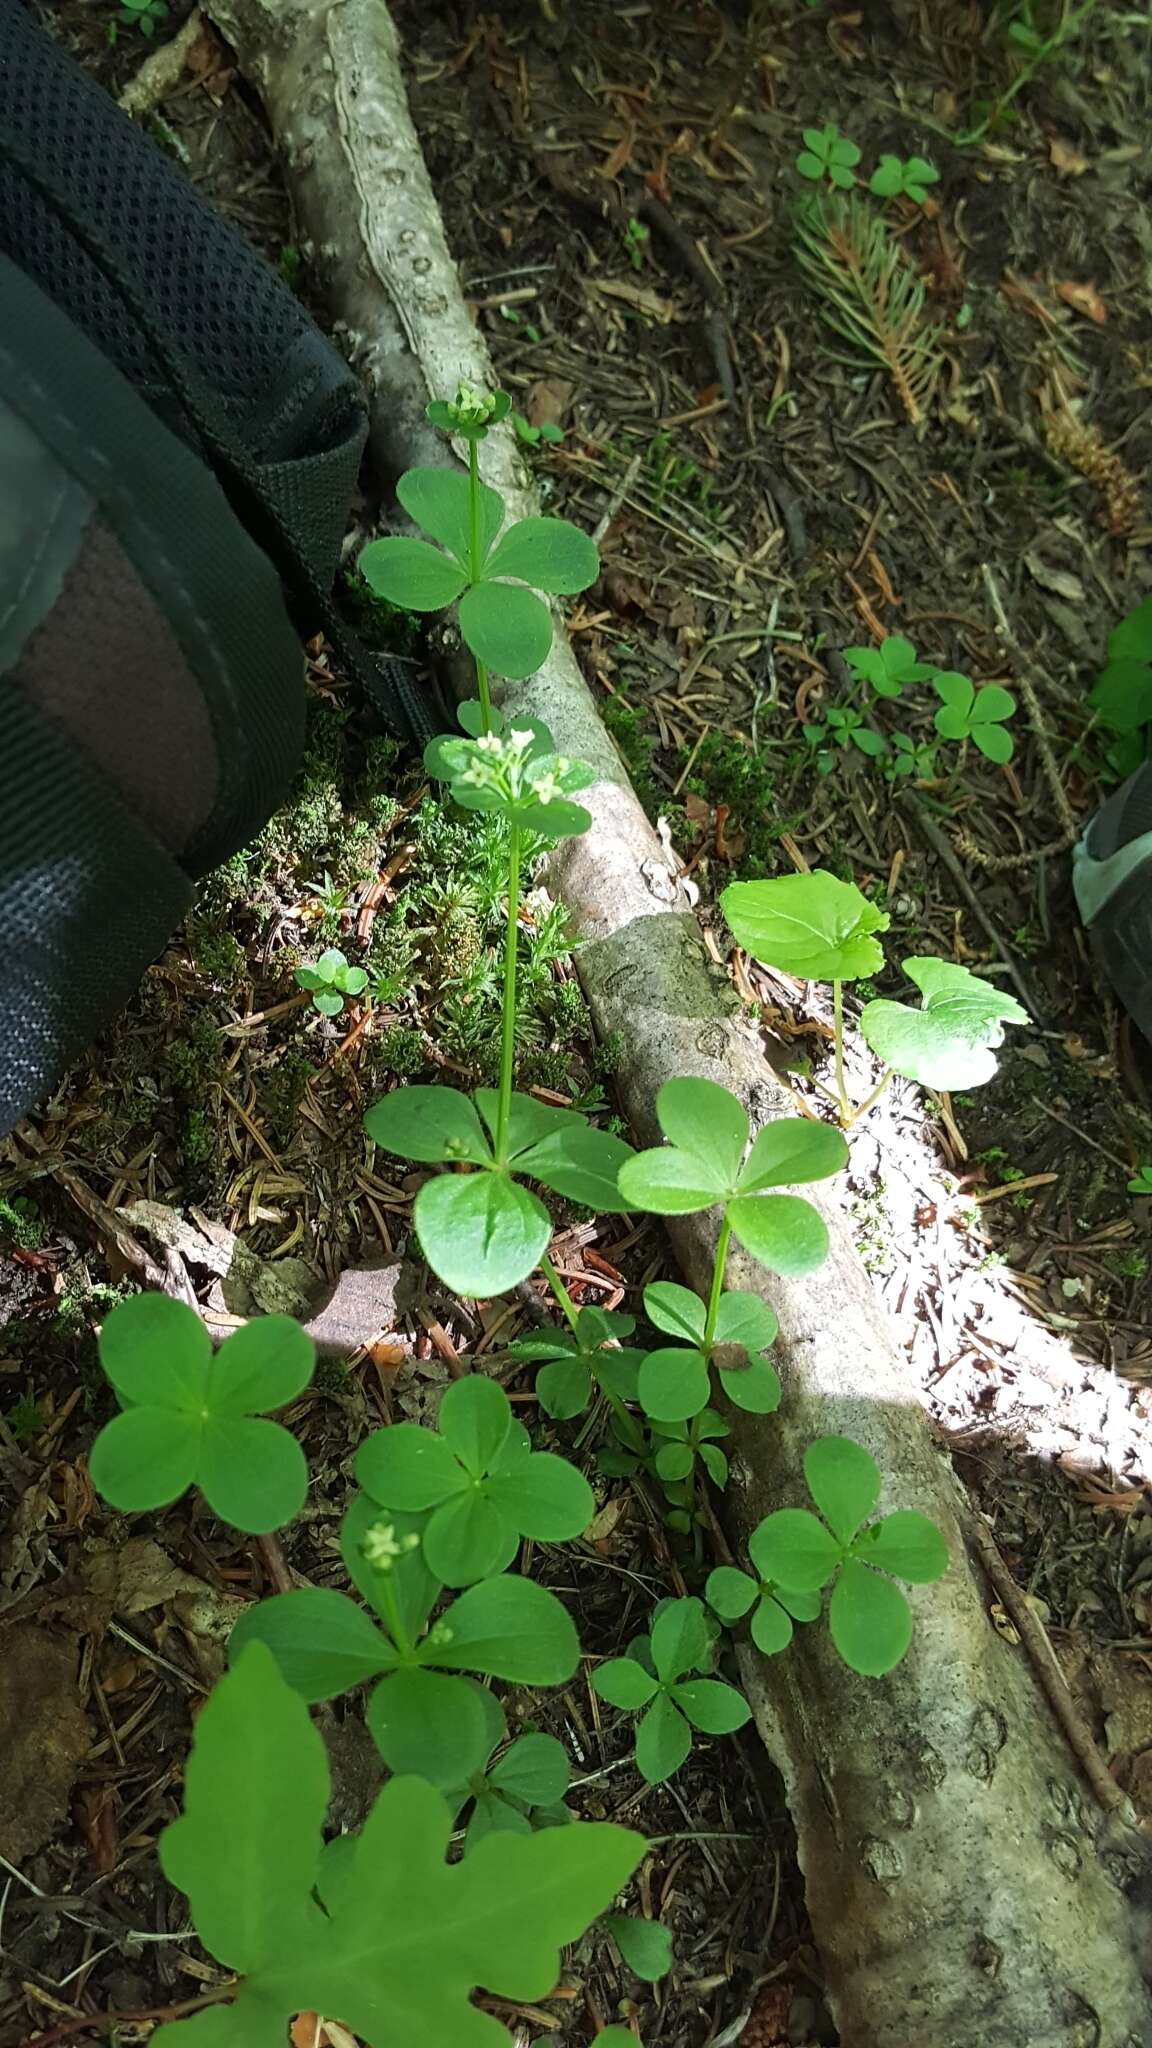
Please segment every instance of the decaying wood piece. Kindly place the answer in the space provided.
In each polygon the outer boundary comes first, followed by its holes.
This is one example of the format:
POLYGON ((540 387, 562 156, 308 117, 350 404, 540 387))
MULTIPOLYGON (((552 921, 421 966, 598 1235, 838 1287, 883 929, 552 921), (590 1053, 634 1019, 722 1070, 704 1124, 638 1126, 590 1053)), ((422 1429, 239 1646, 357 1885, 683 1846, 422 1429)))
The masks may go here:
MULTIPOLYGON (((761 1733, 785 1780, 833 2009, 847 2048, 1139 2048, 1152 2041, 1152 2012, 1136 1962, 1123 1883, 1139 1862, 1140 1838, 1097 1813, 1022 1654, 998 1640, 986 1617, 987 1593, 964 1551, 953 1482, 859 1261, 834 1186, 813 1191, 833 1239, 828 1264, 803 1282, 772 1281, 735 1259, 730 1281, 768 1293, 781 1321, 778 1357, 786 1398, 775 1419, 736 1418, 734 1480, 722 1512, 737 1540, 770 1508, 803 1500, 800 1456, 814 1435, 842 1431, 870 1448, 886 1477, 883 1506, 917 1505, 945 1528, 953 1566, 944 1584, 913 1594, 918 1623, 910 1656, 888 1680, 871 1684, 846 1671, 818 1626, 773 1661, 743 1651, 744 1675, 761 1733)), ((377 378, 378 447, 393 470, 447 457, 421 418, 426 397, 450 394, 461 378, 491 383, 487 354, 468 317, 407 108, 394 29, 382 0, 208 0, 208 10, 261 90, 323 281, 361 369, 377 378)), ((643 814, 562 635, 543 671, 503 695, 506 710, 544 717, 563 751, 592 761, 602 780, 581 798, 594 815, 593 832, 558 852, 551 884, 572 915, 578 971, 600 1031, 621 1033, 620 1092, 641 1138, 653 1139, 652 1098, 670 1075, 700 1074, 736 1088, 760 1123, 791 1108, 707 953, 667 855, 643 814)), ((492 435, 483 448, 484 471, 518 517, 538 510, 510 436, 492 435)), ((679 1261, 697 1286, 706 1278, 713 1234, 707 1219, 683 1218, 672 1231, 679 1261)))

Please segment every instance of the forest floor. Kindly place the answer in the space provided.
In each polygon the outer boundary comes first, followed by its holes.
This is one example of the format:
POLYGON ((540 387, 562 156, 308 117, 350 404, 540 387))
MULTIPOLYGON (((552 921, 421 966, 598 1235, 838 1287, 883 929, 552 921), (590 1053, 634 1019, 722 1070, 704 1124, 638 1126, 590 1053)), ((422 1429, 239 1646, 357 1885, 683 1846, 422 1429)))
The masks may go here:
MULTIPOLYGON (((1020 70, 1005 28, 1054 19, 954 0, 938 7, 531 4, 487 10, 397 4, 414 116, 455 255, 548 505, 599 534, 604 573, 569 618, 574 647, 643 797, 711 907, 727 880, 823 865, 855 880, 888 914, 886 994, 916 951, 961 960, 1019 995, 1033 1023, 1011 1034, 994 1083, 941 1109, 900 1083, 854 1136, 849 1195, 860 1251, 909 1349, 926 1402, 1019 1582, 1038 1605, 1102 1749, 1142 1810, 1152 1809, 1151 1205, 1126 1185, 1152 1152, 1148 1053, 1099 980, 1071 899, 1070 842, 1110 786, 1109 742, 1086 703, 1112 628, 1152 590, 1152 181, 1147 17, 1102 0, 996 117, 1020 70), (862 364, 794 253, 802 130, 832 123, 859 147, 861 190, 882 153, 926 157, 940 180, 883 215, 924 289, 921 413, 883 363, 862 364), (937 738, 930 688, 868 706, 839 651, 895 632, 933 662, 1018 696, 1009 763, 937 738), (851 741, 856 712, 887 738, 879 759, 851 741), (895 730, 916 750, 913 775, 891 776, 895 730)), ((310 1508, 283 1543, 291 1574, 327 1583, 352 1450, 383 1418, 425 1415, 463 1354, 499 1353, 531 1307, 446 1299, 404 1258, 413 1179, 367 1159, 362 1109, 396 1078, 492 1078, 501 875, 493 840, 453 822, 387 742, 373 738, 316 646, 308 755, 290 806, 216 878, 118 1026, 0 1158, 0 1598, 10 1635, 0 1675, 0 1752, 28 1751, 0 1798, 0 2048, 53 2029, 82 2040, 86 2016, 164 2008, 216 1980, 154 1868, 155 1835, 176 1810, 192 1711, 221 1668, 223 1640, 243 1601, 269 1589, 267 1554, 187 1506, 127 1524, 93 1499, 84 1457, 108 1404, 93 1347, 102 1312, 155 1262, 177 1267, 221 1331, 260 1308, 312 1314, 337 1283, 325 1365, 293 1417, 314 1473, 310 1508), (321 1020, 294 987, 294 968, 333 942, 370 970, 372 1011, 321 1020), (77 1642, 87 1736, 75 1745, 77 1642), (219 1260, 219 1225, 242 1247, 219 1260)), ((831 2041, 780 1793, 751 1736, 701 1750, 669 1786, 646 1790, 582 1679, 538 1710, 572 1755, 579 1812, 632 1820, 658 1839, 633 1905, 672 1927, 678 1962, 660 1986, 640 1985, 599 1938, 578 1951, 556 2001, 507 2018, 518 2040, 582 2044, 620 2015, 662 2048, 831 2041)), ((215 36, 204 33, 156 131, 205 190, 309 298, 311 282, 258 106, 215 36)), ((650 1597, 683 1585, 652 1503, 604 1483, 590 1540, 533 1562, 574 1607, 586 1648, 610 1652, 634 1631, 650 1597)), ((612 1104, 611 1047, 596 1047, 554 911, 534 898, 525 924, 519 1084, 583 1107, 612 1104)), ((553 1249, 575 1298, 631 1308, 667 1258, 657 1232, 571 1213, 553 1249)), ((737 988, 796 1054, 796 1086, 828 1055, 829 993, 736 964, 737 988)), ((103 83, 118 91, 147 50, 104 0, 56 0, 51 25, 103 83)), ((353 1710, 327 1714, 342 1824, 362 1815, 379 1767, 353 1710)), ((850 1072, 863 1096, 873 1064, 856 1046, 850 1072)))

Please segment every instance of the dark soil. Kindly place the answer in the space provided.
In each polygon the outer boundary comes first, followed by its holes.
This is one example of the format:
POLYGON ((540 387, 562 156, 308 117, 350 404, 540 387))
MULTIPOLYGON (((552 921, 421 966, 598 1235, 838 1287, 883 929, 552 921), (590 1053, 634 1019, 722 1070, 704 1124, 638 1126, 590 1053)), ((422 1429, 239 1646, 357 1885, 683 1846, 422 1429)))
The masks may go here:
MULTIPOLYGON (((528 452, 549 502, 602 536, 603 578, 572 613, 573 641, 651 814, 664 818, 708 905, 729 878, 824 865, 854 879, 889 912, 887 994, 913 951, 961 959, 1022 995, 1035 1023, 1005 1049, 997 1081, 938 1117, 902 1086, 856 1141, 851 1188, 859 1244, 1010 1565, 1047 1617, 1092 1727, 1136 1798, 1152 1731, 1149 1689, 1149 1205, 1125 1186, 1152 1148, 1145 1053, 1097 977, 1071 902, 1069 841, 1109 785, 1105 743, 1084 706, 1110 628, 1152 588, 1145 475, 1152 450, 1148 30, 1131 9, 1101 3, 980 142, 954 144, 1012 84, 1003 20, 972 0, 928 8, 508 3, 486 13, 400 3, 414 113, 466 288, 518 411, 565 434, 528 452), (894 202, 888 223, 926 285, 938 374, 921 422, 912 423, 886 370, 863 364, 829 325, 792 252, 800 129, 829 120, 875 158, 922 153, 941 173, 925 208, 894 202), (810 730, 857 700, 838 649, 903 632, 925 656, 1022 696, 1007 767, 950 746, 908 783, 810 730), (1010 629, 998 632, 986 565, 1010 629)), ((154 1867, 155 1836, 177 1810, 191 1711, 217 1675, 238 1603, 271 1589, 269 1553, 188 1507, 126 1523, 93 1499, 84 1454, 107 1408, 93 1343, 102 1312, 161 1252, 134 1203, 226 1224, 252 1256, 245 1283, 258 1307, 296 1288, 301 1313, 342 1269, 404 1250, 412 1183, 365 1158, 362 1108, 395 1077, 490 1076, 495 999, 486 953, 499 926, 499 848, 450 827, 408 767, 370 734, 317 645, 310 750, 291 808, 218 877, 117 1028, 3 1158, 0 1212, 0 1620, 22 1631, 39 1695, 4 1704, 5 1725, 74 1755, 47 1803, 0 1816, 11 1872, 0 1885, 0 2044, 84 2036, 85 2017, 174 2006, 219 1981, 154 1867), (336 942, 378 978, 372 1029, 317 1019, 297 1000, 293 968, 336 942), (66 1643, 80 1693, 41 1650, 66 1643)), ((618 2015, 662 2048, 830 2041, 780 1794, 752 1738, 706 1747, 671 1785, 647 1793, 584 1679, 532 1710, 570 1749, 580 1813, 635 1820, 657 1839, 630 1906, 672 1926, 677 1967, 658 1988, 639 1985, 598 1935, 573 1955, 558 1997, 537 2013, 504 2012, 515 2038, 582 2044, 618 2015)), ((289 1572, 338 1584, 333 1539, 356 1443, 391 1414, 424 1414, 463 1351, 499 1349, 525 1305, 483 1316, 432 1292, 406 1315, 366 1310, 346 1366, 328 1360, 294 1417, 314 1476, 310 1511, 284 1541, 289 1572)), ((211 196, 308 297, 311 284, 258 107, 215 38, 206 35, 157 132, 211 196)), ((597 1540, 532 1562, 570 1602, 590 1653, 616 1650, 680 1575, 653 1501, 605 1489, 597 1540)), ((610 1049, 593 1047, 578 990, 544 906, 525 981, 522 1081, 566 1100, 611 1102, 610 1049)), ((575 1298, 631 1305, 664 1256, 657 1238, 567 1219, 561 1259, 575 1298)), ((827 994, 738 966, 740 988, 803 1063, 826 1055, 827 994)), ((91 0, 58 0, 55 30, 113 91, 135 72, 146 46, 91 0)), ((327 1717, 340 1817, 353 1824, 371 1793, 374 1761, 350 1706, 327 1717)), ((878 710, 878 724, 932 747, 935 699, 923 689, 878 710)), ((223 1328, 246 1304, 186 1253, 184 1275, 223 1328)))

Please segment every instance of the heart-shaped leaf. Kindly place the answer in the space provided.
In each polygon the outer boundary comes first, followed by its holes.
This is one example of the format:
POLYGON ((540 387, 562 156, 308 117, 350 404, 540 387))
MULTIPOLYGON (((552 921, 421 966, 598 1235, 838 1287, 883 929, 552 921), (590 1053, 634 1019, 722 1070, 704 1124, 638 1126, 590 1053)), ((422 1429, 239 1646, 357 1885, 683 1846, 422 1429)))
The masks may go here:
POLYGON ((744 1353, 740 1363, 725 1363, 726 1354, 743 1347, 717 1346, 714 1358, 723 1391, 735 1406, 748 1413, 773 1414, 780 1405, 782 1390, 778 1374, 769 1361, 760 1355, 744 1353))
POLYGON ((360 1607, 346 1595, 329 1588, 305 1588, 267 1598, 245 1611, 229 1639, 229 1658, 234 1665, 248 1641, 261 1641, 271 1651, 286 1682, 310 1704, 330 1699, 393 1668, 396 1652, 360 1607))
POLYGON ((732 1092, 712 1081, 688 1077, 669 1080, 658 1091, 655 1107, 660 1128, 669 1143, 707 1163, 727 1186, 734 1185, 749 1137, 749 1119, 743 1104, 732 1092))
POLYGON ((470 651, 494 673, 512 679, 524 679, 539 669, 547 658, 552 642, 552 617, 545 603, 521 584, 483 582, 470 587, 460 603, 458 615, 461 633, 470 651))
POLYGON ((615 1135, 592 1128, 580 1120, 547 1135, 515 1160, 516 1171, 573 1201, 577 1201, 602 1214, 623 1212, 627 1206, 618 1188, 618 1176, 622 1167, 634 1157, 631 1148, 615 1135))
POLYGON ((565 1684, 574 1674, 579 1660, 579 1644, 571 1618, 559 1600, 546 1589, 520 1576, 502 1575, 470 1587, 455 1600, 421 1646, 421 1660, 437 1667, 475 1672, 517 1684, 539 1686, 565 1684))
POLYGON ((597 1695, 611 1705, 625 1711, 637 1711, 649 1703, 657 1690, 657 1680, 632 1657, 608 1659, 592 1673, 592 1686, 597 1695))
POLYGON ((914 1621, 907 1601, 893 1581, 853 1558, 846 1562, 834 1588, 829 1605, 829 1626, 834 1644, 845 1663, 863 1676, 879 1678, 899 1664, 911 1641, 914 1621))
POLYGON ((822 1263, 828 1251, 828 1230, 818 1212, 799 1196, 771 1195, 740 1196, 728 1203, 726 1213, 739 1243, 771 1271, 792 1276, 812 1271, 822 1263))
POLYGON ((666 1694, 661 1691, 656 1697, 636 1728, 635 1756, 638 1769, 648 1784, 661 1783, 680 1769, 690 1753, 692 1740, 690 1725, 666 1694))
POLYGON ((595 544, 580 528, 563 519, 536 517, 519 520, 507 530, 485 568, 485 578, 510 577, 549 593, 576 593, 588 587, 599 575, 599 556, 595 544))
POLYGON ((844 1437, 833 1435, 813 1441, 804 1454, 804 1473, 811 1495, 833 1534, 846 1547, 857 1531, 872 1513, 880 1494, 880 1473, 875 1461, 863 1447, 844 1437))
POLYGON ((710 1207, 723 1200, 730 1188, 726 1179, 711 1163, 671 1146, 637 1152, 621 1167, 618 1178, 620 1196, 626 1209, 646 1210, 656 1214, 686 1214, 710 1207))
POLYGON ((721 908, 737 943, 763 964, 802 978, 850 980, 875 974, 883 965, 883 950, 871 934, 888 929, 889 917, 867 900, 855 886, 819 869, 810 873, 729 885, 721 894, 721 908))
POLYGON ((782 1509, 764 1518, 750 1537, 748 1547, 753 1564, 761 1580, 802 1591, 816 1591, 826 1583, 841 1561, 843 1549, 823 1523, 806 1509, 782 1509))
POLYGON ((538 1198, 499 1171, 440 1176, 422 1187, 412 1208, 422 1251, 437 1274, 457 1295, 485 1299, 502 1293, 533 1272, 550 1239, 552 1222, 538 1198))
POLYGON ((472 1102, 461 1091, 434 1086, 412 1085, 396 1089, 368 1111, 363 1122, 369 1135, 383 1149, 399 1157, 427 1163, 467 1163, 482 1165, 491 1162, 492 1152, 472 1102))
POLYGON ((467 586, 467 575, 457 562, 426 542, 409 537, 386 537, 369 543, 360 554, 358 564, 361 573, 375 595, 405 609, 423 612, 438 611, 453 603, 467 586))
POLYGON ((480 572, 500 530, 505 512, 500 494, 483 483, 478 482, 478 562, 472 564, 471 495, 470 480, 458 471, 420 466, 403 474, 396 485, 396 497, 415 523, 450 552, 469 577, 480 572))
POLYGON ((570 1776, 569 1760, 560 1742, 548 1734, 533 1732, 518 1738, 488 1772, 489 1782, 504 1794, 532 1807, 549 1806, 562 1799, 567 1790, 570 1776))
POLYGON ((710 1679, 695 1679, 673 1685, 670 1697, 694 1727, 705 1733, 714 1735, 731 1734, 746 1724, 752 1715, 747 1700, 735 1688, 721 1681, 710 1679))
POLYGON ((853 1548, 858 1555, 896 1577, 912 1583, 931 1583, 943 1576, 948 1566, 947 1544, 939 1528, 925 1516, 915 1510, 897 1510, 863 1532, 853 1548))
POLYGON ((848 1149, 844 1135, 833 1126, 805 1118, 783 1118, 770 1123, 758 1133, 738 1180, 739 1192, 746 1194, 781 1186, 796 1185, 829 1177, 847 1165, 848 1149))
POLYGON ((748 1291, 728 1290, 721 1295, 716 1318, 715 1339, 718 1344, 737 1344, 754 1353, 766 1350, 775 1342, 779 1327, 775 1313, 761 1297, 748 1291))
POLYGON ((488 1696, 470 1680, 422 1669, 400 1669, 385 1678, 373 1689, 364 1718, 381 1757, 394 1775, 417 1774, 446 1791, 465 1782, 483 1766, 491 1747, 489 1719, 483 1703, 488 1696))
POLYGON ((657 1675, 663 1683, 672 1683, 687 1673, 702 1668, 710 1657, 712 1636, 703 1603, 697 1597, 665 1600, 655 1609, 650 1638, 652 1662, 657 1675))
POLYGON ((645 1287, 643 1294, 645 1312, 652 1325, 666 1333, 699 1345, 704 1335, 707 1309, 699 1297, 683 1286, 669 1282, 655 1282, 645 1287))
POLYGON ((711 1571, 706 1582, 705 1592, 708 1603, 721 1620, 729 1624, 742 1618, 750 1611, 759 1596, 756 1582, 746 1573, 732 1566, 719 1566, 711 1571))
POLYGON ((537 1374, 535 1384, 536 1399, 544 1412, 554 1420, 567 1421, 582 1413, 588 1405, 592 1389, 591 1373, 583 1360, 575 1356, 545 1364, 537 1374))
MULTIPOLYGON (((656 1982, 668 1972, 673 1961, 672 1939, 668 1929, 659 1922, 620 1914, 606 1915, 604 1925, 614 1940, 627 1967, 644 1982, 656 1982)), ((630 2048, 636 2048, 636 2038, 629 2030, 610 2028, 597 2034, 597 2042, 610 2048, 610 2036, 618 2032, 630 2048)))

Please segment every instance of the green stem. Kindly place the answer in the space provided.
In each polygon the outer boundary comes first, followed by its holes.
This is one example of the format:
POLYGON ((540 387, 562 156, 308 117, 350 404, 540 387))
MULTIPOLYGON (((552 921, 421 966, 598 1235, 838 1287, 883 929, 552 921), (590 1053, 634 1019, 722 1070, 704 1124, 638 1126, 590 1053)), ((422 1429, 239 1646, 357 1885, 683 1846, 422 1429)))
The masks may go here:
POLYGON ((718 1236, 702 1346, 705 1356, 710 1359, 723 1285, 728 1250, 731 1234, 731 1225, 725 1212, 718 1236))
POLYGON ((376 1571, 377 1596, 388 1630, 401 1663, 407 1665, 414 1662, 414 1646, 402 1620, 392 1580, 392 1573, 390 1569, 376 1571))
POLYGON ((833 983, 835 1051, 835 1075, 841 1122, 848 1120, 851 1114, 851 1106, 846 1092, 843 1056, 843 1013, 842 982, 836 978, 833 983))
MULTIPOLYGON (((482 567, 480 531, 480 486, 478 440, 469 439, 469 566, 470 584, 478 583, 482 567)), ((481 708, 484 734, 491 732, 491 707, 487 667, 478 657, 474 657, 478 698, 481 708)))
POLYGON ((554 1265, 549 1256, 546 1254, 541 1257, 540 1265, 551 1290, 571 1329, 576 1334, 578 1327, 578 1313, 567 1292, 554 1265))
POLYGON ((508 896, 503 985, 501 1061, 496 1142, 496 1162, 503 1167, 507 1162, 507 1138, 512 1088, 515 1046, 517 966, 517 927, 520 889, 521 829, 513 821, 509 827, 508 868, 508 896))
POLYGON ((894 1072, 894 1068, 888 1067, 884 1070, 878 1083, 862 1102, 852 1110, 846 1121, 846 1127, 850 1128, 865 1115, 878 1100, 890 1083, 894 1072))

